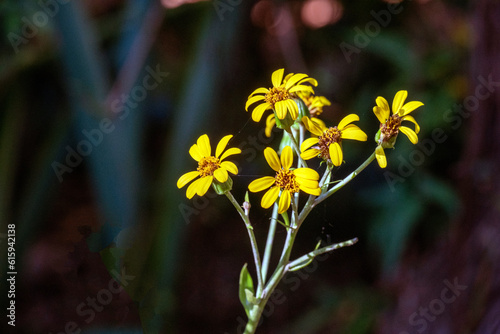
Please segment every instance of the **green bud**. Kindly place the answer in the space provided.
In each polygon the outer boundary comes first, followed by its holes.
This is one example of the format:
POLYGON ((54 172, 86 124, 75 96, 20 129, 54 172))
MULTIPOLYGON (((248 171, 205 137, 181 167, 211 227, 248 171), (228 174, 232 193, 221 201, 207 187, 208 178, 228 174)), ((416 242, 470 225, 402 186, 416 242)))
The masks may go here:
POLYGON ((304 116, 311 117, 309 109, 301 98, 296 98, 298 99, 294 99, 298 107, 298 120, 301 120, 304 116))
POLYGON ((232 190, 233 182, 231 178, 229 176, 228 179, 223 183, 220 182, 215 179, 214 180, 212 184, 212 185, 214 189, 218 195, 223 195, 232 190))
POLYGON ((287 113, 284 119, 280 120, 278 117, 277 113, 273 110, 275 115, 275 118, 276 126, 281 129, 288 130, 294 123, 294 121, 291 116, 290 113, 287 112, 287 113))

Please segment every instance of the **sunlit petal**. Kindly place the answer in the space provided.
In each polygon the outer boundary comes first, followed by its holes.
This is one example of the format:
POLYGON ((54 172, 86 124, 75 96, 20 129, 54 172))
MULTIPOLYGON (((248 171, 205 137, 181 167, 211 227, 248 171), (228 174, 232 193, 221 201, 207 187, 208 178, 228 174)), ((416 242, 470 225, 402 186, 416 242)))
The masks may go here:
POLYGON ((282 151, 281 154, 281 166, 282 166, 284 170, 289 170, 293 163, 293 152, 291 147, 289 146, 285 146, 282 151))
POLYGON ((411 122, 415 124, 415 132, 417 135, 420 131, 420 127, 416 121, 412 116, 407 115, 403 117, 402 116, 402 121, 404 121, 406 120, 411 122))
POLYGON ((283 67, 282 69, 279 69, 273 72, 272 75, 271 80, 274 87, 279 87, 282 83, 284 71, 283 67))
POLYGON ((248 98, 249 100, 253 95, 258 94, 267 94, 269 91, 269 89, 263 87, 259 87, 261 88, 258 88, 251 93, 248 98))
POLYGON ((209 139, 207 135, 205 134, 201 136, 200 136, 197 141, 198 148, 200 152, 203 157, 207 157, 211 156, 211 148, 209 139))
POLYGON ((220 140, 218 144, 217 144, 215 157, 218 158, 225 149, 229 140, 234 136, 232 135, 228 135, 226 136, 225 136, 220 140))
POLYGON ((389 119, 390 115, 389 109, 384 109, 378 106, 374 106, 373 109, 373 111, 375 115, 381 124, 385 124, 385 122, 389 119))
POLYGON ((296 179, 299 184, 299 185, 304 187, 313 189, 314 188, 318 188, 318 180, 314 180, 298 178, 296 179))
POLYGON ((271 133, 276 123, 274 112, 267 117, 266 121, 265 134, 267 138, 271 137, 271 133))
POLYGON ((413 144, 417 144, 418 142, 418 137, 416 133, 411 129, 407 127, 403 126, 402 125, 399 129, 400 131, 406 135, 413 144))
POLYGON ((213 181, 213 176, 210 175, 210 176, 203 177, 198 180, 194 181, 196 182, 199 181, 199 184, 197 188, 197 195, 199 196, 203 196, 208 190, 213 181))
POLYGON ((306 193, 313 195, 318 196, 321 194, 321 188, 317 187, 311 188, 301 185, 299 185, 299 188, 306 193))
POLYGON ((214 171, 214 176, 217 181, 221 183, 222 183, 226 182, 229 176, 227 170, 223 168, 219 168, 214 171))
POLYGON ((301 152, 303 152, 312 146, 318 144, 319 141, 318 138, 314 137, 312 137, 303 141, 300 147, 301 152))
POLYGON ((288 107, 288 111, 290 114, 293 120, 297 119, 298 115, 298 107, 295 101, 291 99, 289 99, 284 102, 286 102, 288 107))
POLYGON ((288 190, 283 190, 280 196, 278 207, 278 213, 280 214, 288 210, 289 207, 291 202, 291 198, 290 193, 288 190))
POLYGON ((318 149, 310 149, 301 153, 301 158, 305 160, 309 160, 318 156, 320 152, 318 149))
POLYGON ((315 181, 319 180, 319 176, 318 172, 313 169, 309 168, 298 168, 294 170, 293 169, 293 173, 299 178, 302 179, 317 180, 315 181))
POLYGON ((279 158, 275 150, 269 147, 268 147, 264 150, 264 154, 265 158, 269 165, 273 170, 277 172, 281 170, 281 166, 279 158))
POLYGON ((190 147, 189 152, 189 153, 191 156, 195 161, 199 161, 204 157, 201 152, 197 144, 194 144, 190 147))
POLYGON ((279 101, 274 104, 274 108, 276 112, 277 117, 281 120, 285 118, 287 113, 287 105, 286 100, 284 101, 279 101))
POLYGON ((375 151, 376 155, 376 159, 378 163, 381 168, 385 168, 387 166, 387 162, 384 150, 381 145, 377 146, 375 151))
POLYGON ((242 153, 241 152, 241 149, 237 148, 230 148, 224 152, 220 158, 220 161, 224 160, 226 158, 231 155, 238 154, 242 153))
POLYGON ((228 161, 223 161, 220 166, 229 172, 235 175, 239 174, 238 173, 238 169, 236 165, 232 162, 228 161))
POLYGON ((299 73, 295 74, 292 77, 288 79, 285 85, 285 89, 287 89, 287 90, 301 80, 307 77, 307 74, 299 73))
POLYGON ((387 101, 384 97, 380 96, 376 98, 376 105, 382 109, 383 110, 387 112, 387 119, 390 115, 390 109, 389 105, 387 101))
POLYGON ((259 105, 253 110, 252 115, 252 120, 256 122, 259 122, 262 117, 262 116, 265 111, 266 110, 271 108, 271 104, 266 102, 259 105))
POLYGON ((263 196, 261 202, 261 206, 266 209, 273 205, 276 201, 278 197, 280 189, 277 187, 273 187, 267 191, 263 196))
POLYGON ((321 136, 323 133, 322 129, 315 123, 310 120, 308 116, 304 116, 303 118, 302 116, 302 121, 307 130, 313 134, 317 136, 321 136))
POLYGON ((353 124, 350 124, 341 131, 341 138, 344 139, 348 139, 362 141, 366 141, 367 137, 366 133, 362 131, 359 127, 353 124))
POLYGON ((359 116, 355 114, 349 114, 342 119, 338 125, 338 129, 341 130, 349 124, 355 121, 359 121, 359 116))
POLYGON ((184 174, 179 178, 177 182, 177 186, 179 189, 183 187, 188 183, 200 175, 198 171, 193 171, 184 174))
POLYGON ((401 90, 397 92, 394 98, 392 108, 393 114, 399 114, 400 109, 403 107, 404 102, 406 99, 408 94, 406 90, 401 90))
POLYGON ((307 85, 297 85, 289 89, 289 92, 293 93, 296 92, 309 92, 313 94, 314 94, 314 91, 312 87, 307 85))
POLYGON ((333 142, 335 143, 330 144, 329 149, 330 159, 335 166, 339 166, 342 164, 343 160, 343 154, 342 150, 340 146, 337 142, 333 142))
POLYGON ((270 176, 265 176, 267 177, 262 177, 253 181, 249 184, 248 189, 252 192, 258 192, 268 188, 272 186, 275 182, 275 178, 270 176))
POLYGON ((248 111, 248 107, 254 103, 258 101, 264 100, 265 98, 265 96, 263 95, 257 95, 248 99, 245 106, 245 110, 248 111))
POLYGON ((406 103, 401 109, 399 112, 399 116, 403 116, 407 115, 419 107, 425 105, 421 102, 417 101, 413 101, 406 103))

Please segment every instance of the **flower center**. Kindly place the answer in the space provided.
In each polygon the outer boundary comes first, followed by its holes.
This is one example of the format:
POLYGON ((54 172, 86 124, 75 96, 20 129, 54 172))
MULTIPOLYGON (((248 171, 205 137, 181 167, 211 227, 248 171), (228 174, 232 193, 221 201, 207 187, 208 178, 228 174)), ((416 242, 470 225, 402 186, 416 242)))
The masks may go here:
POLYGON ((401 117, 396 114, 394 114, 387 120, 385 124, 381 125, 381 134, 382 134, 381 138, 383 138, 383 141, 388 141, 392 138, 398 135, 400 126, 402 121, 401 122, 401 117))
POLYGON ((208 175, 213 175, 214 171, 220 168, 220 162, 218 158, 211 156, 207 157, 203 157, 198 163, 198 167, 197 170, 200 174, 201 177, 210 176, 208 175))
POLYGON ((329 149, 330 145, 336 142, 340 144, 341 142, 341 131, 335 126, 331 127, 325 131, 324 131, 323 135, 318 138, 318 145, 320 152, 320 157, 324 159, 330 159, 329 149))
POLYGON ((272 87, 269 91, 265 96, 265 102, 270 103, 272 108, 274 109, 274 107, 275 103, 286 100, 290 98, 290 95, 287 90, 283 87, 272 87))
POLYGON ((276 185, 282 190, 287 190, 293 193, 295 193, 299 192, 299 185, 293 172, 289 170, 285 170, 281 169, 281 170, 277 172, 275 179, 276 181, 276 185))

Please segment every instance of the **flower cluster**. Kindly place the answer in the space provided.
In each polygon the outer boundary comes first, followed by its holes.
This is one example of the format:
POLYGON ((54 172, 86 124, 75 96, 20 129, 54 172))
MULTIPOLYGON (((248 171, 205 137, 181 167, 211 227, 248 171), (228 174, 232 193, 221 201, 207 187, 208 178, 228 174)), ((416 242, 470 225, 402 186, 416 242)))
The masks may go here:
MULTIPOLYGON (((307 167, 306 161, 317 158, 325 162, 329 171, 343 163, 343 140, 367 141, 367 134, 352 122, 359 121, 359 116, 355 114, 346 115, 336 126, 328 126, 319 117, 322 113, 324 107, 331 104, 327 98, 315 95, 313 87, 318 85, 317 81, 306 74, 299 73, 284 75, 284 68, 273 72, 271 78, 272 87, 268 88, 263 87, 255 89, 248 97, 245 107, 247 111, 253 104, 260 103, 253 108, 251 119, 258 123, 267 109, 273 112, 266 118, 266 135, 269 136, 273 127, 277 126, 286 132, 283 141, 292 145, 282 145, 280 154, 268 146, 264 151, 265 159, 276 174, 259 178, 251 182, 247 188, 252 192, 259 192, 267 189, 261 200, 261 206, 267 209, 276 203, 279 213, 283 213, 289 209, 294 197, 301 191, 312 196, 318 196, 327 189, 320 182, 320 177, 317 171, 307 167), (310 133, 311 137, 299 139, 297 132, 301 129, 310 133), (294 154, 299 157, 294 165, 294 154)), ((215 155, 211 155, 210 142, 207 135, 202 135, 189 151, 193 159, 198 162, 197 170, 182 175, 176 184, 180 188, 197 178, 187 189, 186 196, 191 199, 195 194, 203 196, 212 184, 221 195, 231 190, 232 181, 227 172, 238 175, 238 169, 234 163, 224 159, 242 152, 237 148, 225 149, 232 136, 228 135, 222 138, 216 148, 215 155)), ((379 129, 375 137, 376 144, 375 157, 380 167, 384 169, 387 165, 384 149, 394 147, 399 132, 405 134, 414 145, 418 140, 419 125, 409 113, 424 104, 417 101, 404 103, 407 97, 407 91, 402 90, 396 93, 392 106, 392 116, 387 100, 381 96, 377 97, 373 112, 380 122, 379 129), (409 121, 415 124, 415 130, 401 125, 403 121, 409 121)))

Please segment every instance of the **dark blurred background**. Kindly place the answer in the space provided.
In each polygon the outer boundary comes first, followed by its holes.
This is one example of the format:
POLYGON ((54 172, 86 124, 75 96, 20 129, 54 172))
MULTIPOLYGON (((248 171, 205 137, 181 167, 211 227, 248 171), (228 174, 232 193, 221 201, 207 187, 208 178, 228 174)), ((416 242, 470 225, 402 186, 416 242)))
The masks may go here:
MULTIPOLYGON (((141 333, 234 333, 240 331, 246 317, 238 299, 238 275, 245 262, 253 272, 250 247, 243 223, 228 201, 211 193, 189 201, 175 183, 180 175, 197 167, 187 151, 201 134, 208 133, 214 147, 222 135, 235 134, 230 146, 239 146, 244 152, 234 159, 241 169, 232 192, 241 203, 250 180, 269 172, 260 150, 280 143, 276 131, 270 139, 263 135, 264 120, 255 124, 244 109, 247 97, 256 87, 271 86, 270 73, 284 66, 286 73, 304 72, 318 80, 317 95, 325 95, 332 103, 321 117, 332 126, 350 112, 360 115, 360 127, 370 136, 367 143, 348 142, 344 146, 346 163, 335 172, 338 179, 348 174, 372 153, 378 122, 372 111, 377 95, 391 101, 398 90, 409 90, 408 101, 421 101, 426 105, 412 113, 421 126, 418 145, 413 145, 402 135, 395 150, 387 151, 389 165, 384 171, 373 163, 349 185, 318 207, 303 226, 294 251, 296 257, 312 249, 318 240, 337 242, 358 236, 357 245, 337 251, 301 271, 289 274, 278 288, 283 296, 267 307, 259 333, 500 333, 499 219, 500 197, 498 180, 500 131, 500 2, 491 0, 463 1, 414 0, 401 2, 320 0, 274 1, 93 0, 79 1, 57 0, 26 1, 3 0, 0 4, 0 218, 2 308, 6 310, 8 299, 7 224, 16 225, 16 327, 9 326, 3 316, 2 333, 141 333)), ((260 196, 254 195, 251 215, 259 242, 265 241, 270 212, 259 208, 260 196)), ((279 246, 286 232, 279 228, 276 241, 279 246)))

